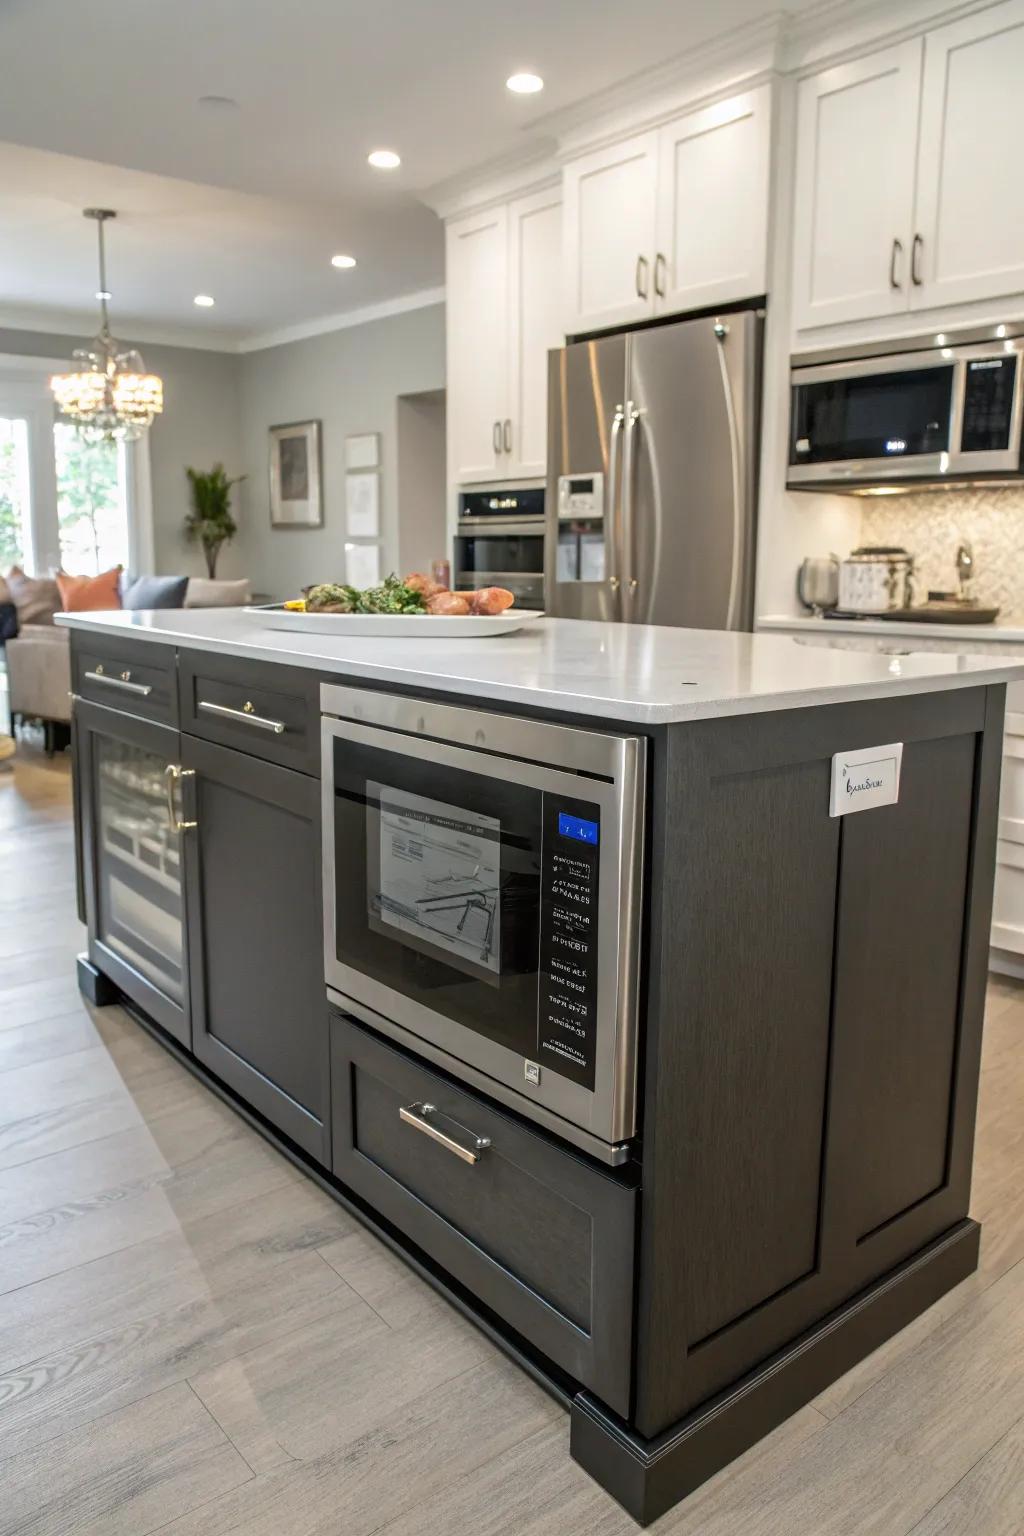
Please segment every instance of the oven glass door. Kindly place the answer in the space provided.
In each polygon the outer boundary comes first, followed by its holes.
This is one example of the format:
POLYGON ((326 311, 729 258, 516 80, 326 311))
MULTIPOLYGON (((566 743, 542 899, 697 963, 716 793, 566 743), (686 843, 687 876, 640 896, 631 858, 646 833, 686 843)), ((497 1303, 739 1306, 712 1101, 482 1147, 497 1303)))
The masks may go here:
MULTIPOLYGON (((599 863, 602 838, 602 787, 574 779, 574 794, 516 781, 518 765, 480 756, 481 771, 428 759, 425 744, 396 737, 394 750, 339 736, 333 738, 334 954, 346 973, 343 988, 376 1010, 414 1028, 437 1016, 505 1049, 517 1059, 517 1082, 522 1084, 525 1061, 593 1091, 597 1056, 599 863)), ((455 751, 456 759, 472 762, 475 754, 455 751)))
POLYGON ((790 464, 820 464, 858 459, 897 460, 940 453, 949 449, 953 398, 954 364, 896 371, 833 376, 794 384, 790 452, 790 464))

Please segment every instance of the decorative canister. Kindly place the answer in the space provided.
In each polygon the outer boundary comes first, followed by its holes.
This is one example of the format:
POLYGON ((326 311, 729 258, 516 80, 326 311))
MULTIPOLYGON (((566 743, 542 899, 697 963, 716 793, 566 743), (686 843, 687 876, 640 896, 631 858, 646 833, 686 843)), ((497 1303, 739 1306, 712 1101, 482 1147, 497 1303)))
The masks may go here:
POLYGON ((865 546, 855 550, 839 564, 839 609, 860 613, 878 613, 911 606, 913 558, 905 549, 898 547, 865 546))

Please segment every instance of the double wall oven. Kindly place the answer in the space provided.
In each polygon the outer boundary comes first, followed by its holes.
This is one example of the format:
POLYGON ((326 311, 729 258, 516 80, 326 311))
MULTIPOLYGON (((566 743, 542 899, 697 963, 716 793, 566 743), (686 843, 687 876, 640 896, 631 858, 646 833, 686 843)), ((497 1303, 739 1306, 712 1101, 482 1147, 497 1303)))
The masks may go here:
POLYGON ((520 608, 544 609, 545 488, 496 486, 460 492, 454 550, 453 587, 457 590, 468 590, 495 585, 512 591, 520 608))
POLYGON ((322 689, 325 970, 329 997, 336 1005, 610 1164, 622 1160, 636 1125, 637 992, 644 793, 645 743, 641 738, 591 731, 327 684, 322 689))

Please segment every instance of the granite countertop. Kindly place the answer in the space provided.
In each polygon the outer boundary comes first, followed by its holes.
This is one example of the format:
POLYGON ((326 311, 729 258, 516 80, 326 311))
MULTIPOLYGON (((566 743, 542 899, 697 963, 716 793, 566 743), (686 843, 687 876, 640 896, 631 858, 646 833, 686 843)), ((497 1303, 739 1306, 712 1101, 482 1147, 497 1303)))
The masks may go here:
POLYGON ((801 644, 797 637, 546 619, 515 635, 482 639, 347 639, 266 628, 251 613, 236 608, 58 614, 56 623, 85 631, 299 666, 334 675, 640 724, 656 724, 941 690, 978 684, 1024 680, 1024 660, 936 653, 895 656, 801 644))
POLYGON ((1011 644, 1024 645, 1024 622, 1000 620, 985 624, 939 623, 907 620, 886 620, 875 617, 832 619, 806 614, 796 615, 765 615, 756 620, 760 632, 777 631, 916 637, 942 641, 954 640, 961 643, 966 651, 973 651, 976 647, 1011 644))

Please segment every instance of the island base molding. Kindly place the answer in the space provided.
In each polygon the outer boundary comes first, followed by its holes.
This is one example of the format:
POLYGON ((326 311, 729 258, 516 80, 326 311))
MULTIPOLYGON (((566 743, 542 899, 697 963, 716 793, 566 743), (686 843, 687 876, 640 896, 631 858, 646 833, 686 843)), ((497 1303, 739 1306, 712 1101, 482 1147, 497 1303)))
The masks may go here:
POLYGON ((571 1405, 570 1451, 574 1459, 642 1525, 648 1525, 791 1416, 977 1269, 981 1227, 974 1219, 965 1219, 741 1379, 655 1439, 643 1439, 586 1393, 577 1394, 571 1405))

